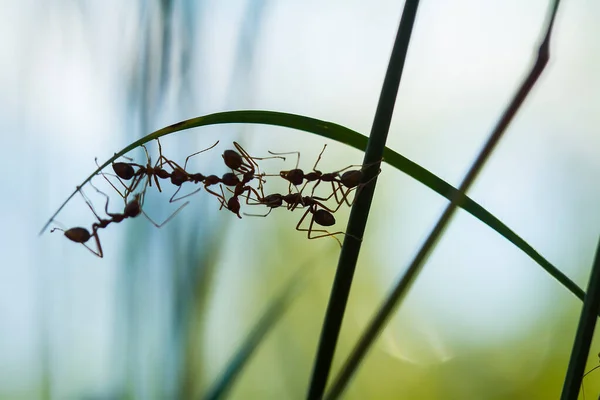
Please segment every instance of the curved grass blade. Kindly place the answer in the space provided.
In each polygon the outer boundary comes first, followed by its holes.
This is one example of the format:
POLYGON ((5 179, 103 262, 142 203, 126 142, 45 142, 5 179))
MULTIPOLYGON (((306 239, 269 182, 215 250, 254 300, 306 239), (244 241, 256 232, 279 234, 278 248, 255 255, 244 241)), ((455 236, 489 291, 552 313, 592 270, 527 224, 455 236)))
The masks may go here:
MULTIPOLYGON (((216 113, 183 121, 169 126, 154 132, 134 142, 117 153, 104 163, 81 183, 78 187, 82 187, 103 169, 109 165, 118 158, 141 145, 170 134, 188 129, 211 125, 239 123, 262 124, 291 128, 312 133, 347 145, 361 151, 365 151, 368 138, 355 131, 334 123, 294 114, 271 111, 249 110, 216 113)), ((579 299, 583 301, 585 293, 574 282, 542 256, 531 246, 513 231, 479 204, 431 172, 398 153, 386 147, 384 151, 384 162, 410 176, 449 200, 456 199, 459 206, 507 239, 531 258, 579 299)), ((40 234, 45 231, 72 197, 77 193, 77 188, 64 202, 41 229, 40 234)))
MULTIPOLYGON (((390 317, 402 301, 417 277, 430 253, 443 233, 457 208, 462 204, 458 198, 452 198, 450 203, 445 210, 400 280, 378 310, 360 338, 332 385, 326 397, 328 399, 335 399, 340 396, 369 349, 385 326, 390 317)), ((536 61, 501 117, 490 136, 460 185, 458 192, 466 193, 476 178, 504 133, 544 70, 550 58, 550 40, 553 27, 560 0, 555 0, 552 6, 550 16, 542 42, 539 48, 536 61)))
POLYGON ((306 262, 303 266, 297 270, 275 299, 271 303, 242 344, 219 378, 203 397, 204 400, 214 400, 223 399, 232 387, 235 382, 238 375, 247 364, 253 354, 265 337, 270 331, 279 321, 291 304, 294 298, 304 286, 304 278, 309 273, 305 266, 316 265, 313 259, 310 263, 306 262))

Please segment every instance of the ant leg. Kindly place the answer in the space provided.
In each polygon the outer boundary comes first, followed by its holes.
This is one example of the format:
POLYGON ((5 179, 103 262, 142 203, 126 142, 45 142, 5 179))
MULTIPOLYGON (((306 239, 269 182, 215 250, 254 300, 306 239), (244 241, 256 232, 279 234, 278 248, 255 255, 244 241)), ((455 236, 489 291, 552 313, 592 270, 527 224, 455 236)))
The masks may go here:
POLYGON ((272 207, 270 207, 268 212, 267 213, 263 215, 259 214, 255 214, 243 213, 244 216, 264 217, 266 217, 271 213, 274 208, 272 207))
POLYGON ((87 248, 93 253, 98 256, 98 257, 103 258, 103 251, 101 246, 100 241, 97 230, 94 230, 93 234, 92 235, 94 238, 96 243, 97 249, 98 252, 93 251, 92 249, 85 244, 83 245, 87 248))
POLYGON ((157 223, 148 216, 147 213, 142 210, 142 212, 149 222, 151 222, 156 228, 160 228, 166 224, 175 217, 177 213, 178 213, 185 207, 190 203, 188 201, 181 206, 166 219, 166 220, 159 224, 157 223))
POLYGON ((256 167, 256 171, 260 171, 258 164, 253 160, 262 160, 278 158, 279 159, 286 160, 286 158, 281 156, 265 157, 253 157, 248 154, 238 143, 234 141, 233 143, 236 148, 241 154, 244 159, 250 164, 246 166, 252 168, 249 170, 254 171, 254 167, 256 167))
POLYGON ((187 157, 184 164, 183 170, 185 170, 186 169, 188 160, 193 157, 197 155, 207 151, 217 146, 219 142, 218 140, 216 143, 209 147, 198 152, 192 154, 187 157))
MULTIPOLYGON (((115 185, 106 177, 106 174, 99 170, 99 174, 101 174, 105 180, 109 183, 109 185, 113 187, 118 194, 125 199, 125 195, 121 193, 119 189, 117 189, 115 185)), ((118 175, 112 174, 108 174, 116 177, 123 187, 127 190, 128 186, 124 183, 118 175)), ((96 165, 100 168, 96 156, 95 161, 96 165)))
MULTIPOLYGON (((206 191, 219 199, 222 205, 222 207, 225 202, 226 204, 226 200, 223 192, 223 195, 219 195, 219 194, 213 191, 208 188, 208 185, 205 185, 204 187, 206 191)), ((221 190, 222 192, 222 188, 221 186, 221 190)))
MULTIPOLYGON (((81 187, 77 186, 77 191, 80 193, 87 205, 98 220, 100 221, 102 220, 96 212, 89 198, 86 196, 81 187)), ((99 191, 90 181, 90 182, 89 182, 92 187, 98 191, 99 191)))
POLYGON ((307 236, 309 240, 310 239, 316 239, 329 236, 336 240, 341 248, 342 244, 340 241, 335 235, 340 234, 345 234, 344 232, 340 232, 330 233, 328 231, 319 229, 312 229, 315 221, 314 213, 315 211, 311 205, 306 211, 296 226, 296 230, 303 232, 308 232, 307 236), (311 215, 312 213, 311 221, 309 225, 308 229, 299 228, 300 226, 310 211, 311 215), (312 232, 323 232, 323 235, 311 236, 312 232))
POLYGON ((111 217, 115 215, 114 213, 110 213, 108 209, 108 208, 110 197, 105 193, 100 190, 90 181, 89 183, 96 191, 98 193, 102 195, 106 198, 105 209, 104 209, 106 214, 111 217))
POLYGON ((321 159, 322 155, 324 152, 326 148, 327 144, 324 144, 323 148, 318 157, 313 168, 313 171, 317 171, 316 168, 321 159))
POLYGON ((175 198, 175 197, 179 191, 180 191, 183 185, 180 185, 176 191, 170 199, 169 202, 172 203, 176 202, 193 195, 198 192, 201 191, 201 187, 191 192, 180 197, 175 198))
POLYGON ((289 155, 296 154, 297 156, 297 160, 296 164, 295 169, 298 169, 300 156, 300 152, 299 151, 287 152, 276 152, 268 151, 268 153, 273 155, 276 156, 289 155))

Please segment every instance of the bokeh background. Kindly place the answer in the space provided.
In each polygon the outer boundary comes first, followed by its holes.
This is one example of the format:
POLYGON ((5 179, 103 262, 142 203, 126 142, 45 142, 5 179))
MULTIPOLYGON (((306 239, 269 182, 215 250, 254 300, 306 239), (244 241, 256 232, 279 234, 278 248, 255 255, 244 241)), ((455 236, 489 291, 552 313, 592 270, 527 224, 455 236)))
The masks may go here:
MULTIPOLYGON (((139 137, 181 120, 224 110, 263 109, 290 112, 329 120, 368 134, 403 4, 395 1, 188 1, 184 0, 132 1, 0 1, 0 117, 2 182, 0 256, 0 399, 139 399, 196 398, 207 390, 279 290, 298 272, 307 280, 285 317, 267 337, 231 392, 231 398, 302 398, 305 394, 339 248, 332 239, 309 240, 294 228, 301 214, 277 210, 266 218, 235 218, 204 192, 190 198, 191 204, 160 230, 141 218, 102 231, 103 260, 55 232, 36 236, 45 222, 80 182, 95 169, 94 158, 103 161, 139 137)), ((547 399, 560 395, 581 303, 515 247, 468 214, 459 211, 403 305, 368 356, 346 394, 346 398, 547 399)), ((600 3, 577 0, 562 3, 557 17, 550 64, 470 194, 584 288, 600 231, 599 147, 600 105, 600 3)), ((548 7, 548 1, 495 1, 456 0, 421 2, 387 145, 457 186, 534 59, 548 7)), ((398 171, 383 166, 334 367, 338 367, 392 283, 400 276, 447 201, 398 171)), ((229 125, 180 132, 162 140, 164 154, 177 161, 220 140, 218 148, 194 159, 194 168, 205 173, 225 173, 220 155, 235 139, 257 157, 271 151, 302 151, 300 167, 310 169, 326 141, 306 133, 263 126, 229 125)), ((362 153, 330 142, 319 167, 326 172, 362 162, 362 153)), ((56 220, 65 226, 89 226, 94 220, 81 198, 75 197, 56 220)), ((168 186, 162 196, 152 190, 144 207, 157 221, 173 213, 168 186)), ((600 394, 600 371, 584 380, 587 399, 600 394)), ((292 166, 291 162, 267 161, 260 165, 270 173, 292 166)), ((600 342, 596 341, 587 368, 597 366, 600 342)), ((344 231, 347 214, 339 212, 337 228, 344 231)), ((143 164, 145 156, 140 150, 130 155, 143 164)))

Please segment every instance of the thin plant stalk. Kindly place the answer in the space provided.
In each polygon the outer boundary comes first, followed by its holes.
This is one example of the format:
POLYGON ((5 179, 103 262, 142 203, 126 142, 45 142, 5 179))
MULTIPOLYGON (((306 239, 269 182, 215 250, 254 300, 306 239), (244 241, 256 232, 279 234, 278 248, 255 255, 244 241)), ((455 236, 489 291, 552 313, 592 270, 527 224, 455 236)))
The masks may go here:
POLYGON ((406 0, 380 96, 364 158, 363 165, 369 165, 365 172, 362 183, 370 182, 365 185, 352 208, 348 223, 347 232, 341 252, 335 277, 326 312, 312 374, 309 390, 307 395, 307 399, 321 399, 325 390, 343 319, 356 266, 374 192, 378 173, 387 138, 412 32, 419 2, 418 0, 406 0))
POLYGON ((584 374, 584 371, 592 341, 598 315, 600 308, 600 240, 599 240, 588 286, 573 347, 562 393, 561 400, 577 400, 584 374))
MULTIPOLYGON (((452 201, 445 210, 426 240, 409 266, 406 272, 387 298, 359 340, 327 394, 326 399, 334 399, 340 396, 368 350, 375 340, 396 308, 403 299, 413 283, 434 246, 443 233, 455 211, 463 200, 460 196, 454 195, 452 201)), ((458 189, 459 193, 466 193, 474 181, 529 93, 541 75, 550 58, 550 40, 555 18, 560 0, 556 0, 553 4, 549 22, 542 42, 538 51, 538 57, 531 70, 497 124, 490 137, 486 143, 458 189)))

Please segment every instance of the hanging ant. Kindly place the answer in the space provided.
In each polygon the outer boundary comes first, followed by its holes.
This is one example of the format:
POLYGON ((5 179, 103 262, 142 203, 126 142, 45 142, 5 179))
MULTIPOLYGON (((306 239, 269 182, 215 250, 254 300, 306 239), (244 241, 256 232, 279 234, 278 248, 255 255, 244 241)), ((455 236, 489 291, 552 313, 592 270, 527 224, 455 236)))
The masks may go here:
POLYGON ((304 232, 308 232, 308 239, 315 239, 330 236, 337 241, 341 248, 341 241, 334 235, 345 234, 345 232, 340 231, 332 233, 324 229, 313 229, 314 224, 326 227, 334 225, 336 221, 333 215, 335 211, 327 207, 323 202, 328 199, 312 196, 302 196, 301 193, 288 193, 286 196, 277 193, 257 198, 257 203, 247 203, 250 204, 262 204, 268 207, 269 211, 265 215, 249 214, 243 214, 249 216, 257 216, 266 217, 274 209, 282 206, 286 202, 286 209, 292 211, 299 207, 307 208, 303 215, 296 226, 296 230, 304 232), (310 212, 312 215, 308 229, 301 229, 300 226, 310 212), (323 234, 315 236, 310 235, 314 232, 322 232, 323 234))
MULTIPOLYGON (((108 212, 108 199, 105 206, 105 210, 110 219, 104 219, 100 218, 92 206, 90 201, 85 195, 79 186, 77 189, 84 199, 86 203, 98 220, 98 222, 92 224, 92 229, 91 233, 86 228, 78 227, 71 228, 66 230, 58 227, 53 228, 51 232, 58 230, 63 231, 65 236, 71 241, 82 244, 95 255, 101 258, 103 257, 103 252, 97 230, 105 228, 112 223, 119 223, 128 218, 134 218, 141 213, 140 198, 142 194, 136 194, 135 199, 127 203, 122 214, 108 212), (92 236, 96 243, 97 252, 86 244, 92 236)), ((99 190, 92 185, 97 191, 101 193, 99 190)))
POLYGON ((110 197, 97 188, 90 182, 90 185, 100 194, 104 195, 107 199, 104 210, 109 219, 101 218, 94 209, 91 202, 83 192, 81 188, 77 188, 88 206, 99 222, 92 223, 91 233, 86 228, 78 227, 71 228, 66 230, 58 227, 52 229, 51 232, 58 230, 63 231, 65 236, 72 241, 78 243, 82 244, 95 255, 101 258, 103 257, 103 252, 98 233, 98 229, 103 229, 112 223, 119 223, 128 218, 134 218, 142 214, 156 227, 160 228, 170 221, 183 207, 187 206, 189 202, 187 202, 181 206, 164 221, 159 224, 150 218, 142 209, 143 199, 145 194, 146 186, 140 193, 136 193, 133 200, 127 202, 122 213, 111 213, 108 209, 110 197), (97 252, 86 244, 92 236, 96 243, 97 252))

